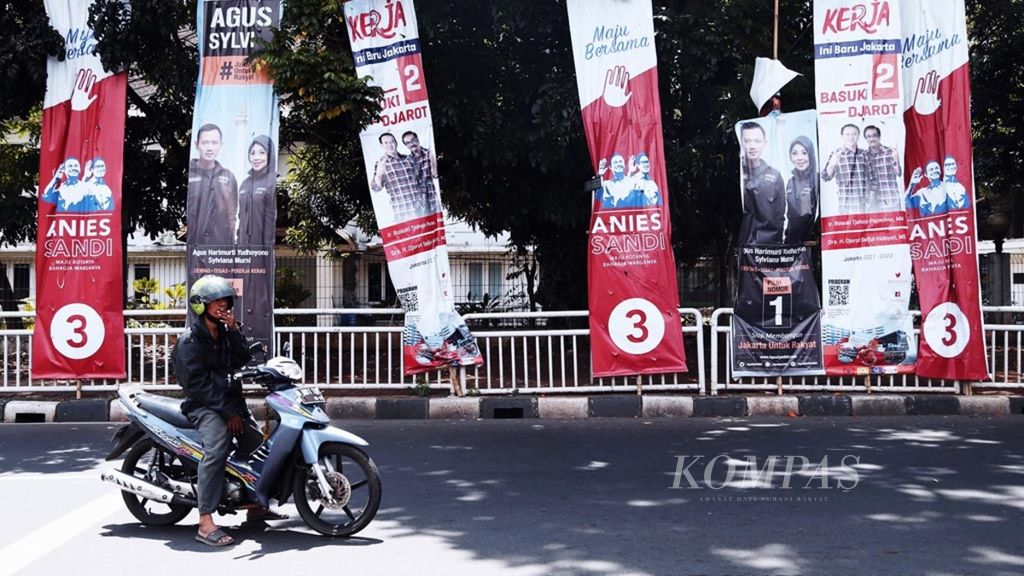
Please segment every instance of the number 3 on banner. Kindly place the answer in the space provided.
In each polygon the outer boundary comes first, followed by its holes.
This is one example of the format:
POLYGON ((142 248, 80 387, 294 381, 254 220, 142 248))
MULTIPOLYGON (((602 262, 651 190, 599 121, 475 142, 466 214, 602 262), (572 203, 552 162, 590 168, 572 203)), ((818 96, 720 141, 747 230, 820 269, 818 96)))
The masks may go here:
POLYGON ((969 321, 956 303, 950 302, 944 302, 931 310, 924 321, 922 332, 925 339, 931 349, 941 356, 947 358, 952 358, 960 354, 966 347, 970 338, 970 328, 969 321))
POLYGON ((50 337, 54 347, 61 355, 74 360, 88 358, 98 351, 104 341, 105 333, 105 327, 99 314, 91 307, 85 304, 76 303, 66 305, 58 310, 51 321, 50 330, 50 337))
POLYGON ((655 305, 649 301, 641 298, 631 298, 621 302, 614 308, 609 316, 608 323, 609 334, 614 344, 624 352, 635 355, 647 353, 656 348, 662 341, 665 328, 664 317, 655 305))

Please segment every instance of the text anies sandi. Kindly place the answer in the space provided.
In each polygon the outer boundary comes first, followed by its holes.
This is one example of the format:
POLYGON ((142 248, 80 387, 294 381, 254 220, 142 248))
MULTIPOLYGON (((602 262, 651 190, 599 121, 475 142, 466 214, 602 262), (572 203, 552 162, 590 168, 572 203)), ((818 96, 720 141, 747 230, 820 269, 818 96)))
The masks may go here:
POLYGON ((46 239, 44 243, 44 256, 49 257, 88 257, 109 256, 113 255, 113 240, 110 236, 111 232, 110 218, 90 219, 71 219, 59 218, 51 221, 46 233, 46 239))
POLYGON ((964 214, 940 219, 933 219, 914 223, 909 239, 911 256, 915 259, 928 258, 974 253, 973 238, 968 215, 964 214))
POLYGON ((595 218, 591 231, 591 250, 592 254, 640 252, 666 249, 665 235, 662 231, 661 213, 657 212, 641 214, 599 215, 595 218))

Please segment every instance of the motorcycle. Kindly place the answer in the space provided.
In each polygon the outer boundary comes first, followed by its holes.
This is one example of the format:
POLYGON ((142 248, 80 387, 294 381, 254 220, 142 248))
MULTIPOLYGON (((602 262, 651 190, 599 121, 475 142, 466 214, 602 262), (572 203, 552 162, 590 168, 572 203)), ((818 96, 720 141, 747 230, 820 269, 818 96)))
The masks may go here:
MULTIPOLYGON (((281 420, 257 450, 243 460, 230 455, 226 464, 225 489, 217 512, 232 515, 245 506, 259 505, 268 508, 271 498, 283 504, 293 497, 300 517, 312 529, 327 536, 350 537, 367 526, 380 506, 382 487, 378 468, 363 449, 369 445, 364 439, 329 424, 324 397, 315 386, 297 386, 303 370, 289 357, 275 357, 260 365, 231 374, 232 382, 258 382, 267 389, 266 401, 277 413, 281 420)), ((180 410, 182 401, 133 389, 120 389, 117 393, 130 421, 114 434, 115 446, 105 460, 115 460, 127 452, 120 470, 112 469, 101 473, 101 480, 118 485, 130 514, 146 525, 174 525, 197 507, 197 466, 204 454, 199 434, 180 410)))

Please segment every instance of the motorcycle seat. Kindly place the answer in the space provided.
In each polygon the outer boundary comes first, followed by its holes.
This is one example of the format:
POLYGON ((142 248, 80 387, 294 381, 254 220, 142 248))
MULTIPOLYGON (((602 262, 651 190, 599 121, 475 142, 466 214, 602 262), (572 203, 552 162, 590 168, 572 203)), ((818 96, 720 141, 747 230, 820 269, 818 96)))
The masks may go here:
POLYGON ((162 420, 176 427, 190 429, 194 428, 192 424, 189 420, 181 411, 181 406, 184 400, 170 398, 144 392, 140 392, 134 397, 142 409, 162 420))

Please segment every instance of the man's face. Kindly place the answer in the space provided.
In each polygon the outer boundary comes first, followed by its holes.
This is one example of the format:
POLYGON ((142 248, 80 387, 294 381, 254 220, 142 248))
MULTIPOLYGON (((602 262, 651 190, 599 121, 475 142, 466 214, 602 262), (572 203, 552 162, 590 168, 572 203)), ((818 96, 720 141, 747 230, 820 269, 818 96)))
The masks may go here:
POLYGON ((402 141, 412 154, 418 154, 420 149, 419 141, 417 136, 413 135, 407 135, 402 141))
POLYGON ((640 171, 644 174, 648 174, 651 169, 651 164, 649 158, 646 156, 642 156, 638 162, 638 167, 639 165, 640 171))
POLYGON ((877 149, 880 145, 880 134, 878 131, 871 129, 873 130, 865 130, 864 135, 869 147, 873 149, 877 149))
POLYGON ((753 161, 760 160, 765 144, 765 137, 761 129, 743 129, 742 135, 744 151, 748 161, 753 161))
POLYGON ((852 149, 856 148, 859 137, 859 129, 849 126, 842 130, 842 137, 844 145, 848 148, 852 149))
POLYGON ((207 310, 210 316, 214 318, 221 318, 223 314, 232 309, 233 299, 229 298, 222 298, 210 302, 207 306, 207 310))
POLYGON ((268 160, 267 150, 262 146, 258 144, 254 144, 249 151, 249 160, 254 170, 259 171, 264 169, 267 165, 268 160))
POLYGON ((386 135, 381 139, 381 143, 387 155, 393 156, 397 155, 397 142, 396 138, 390 135, 386 135))
POLYGON ((68 159, 65 163, 65 170, 66 174, 70 177, 79 177, 81 169, 79 161, 75 159, 68 159))
POLYGON ((93 173, 96 177, 101 178, 105 177, 106 168, 105 161, 101 160, 96 160, 93 164, 93 173))
POLYGON ((943 169, 945 177, 950 177, 955 175, 957 171, 957 164, 954 158, 947 158, 944 162, 943 169))
POLYGON ((625 162, 624 158, 620 155, 614 155, 611 160, 611 169, 614 174, 623 174, 625 171, 625 162))
POLYGON ((926 174, 929 179, 933 182, 938 182, 941 178, 941 174, 940 167, 938 163, 933 161, 926 164, 926 174))
POLYGON ((207 130, 200 133, 197 141, 197 145, 201 159, 207 162, 213 162, 219 154, 222 144, 220 132, 217 130, 207 130))

